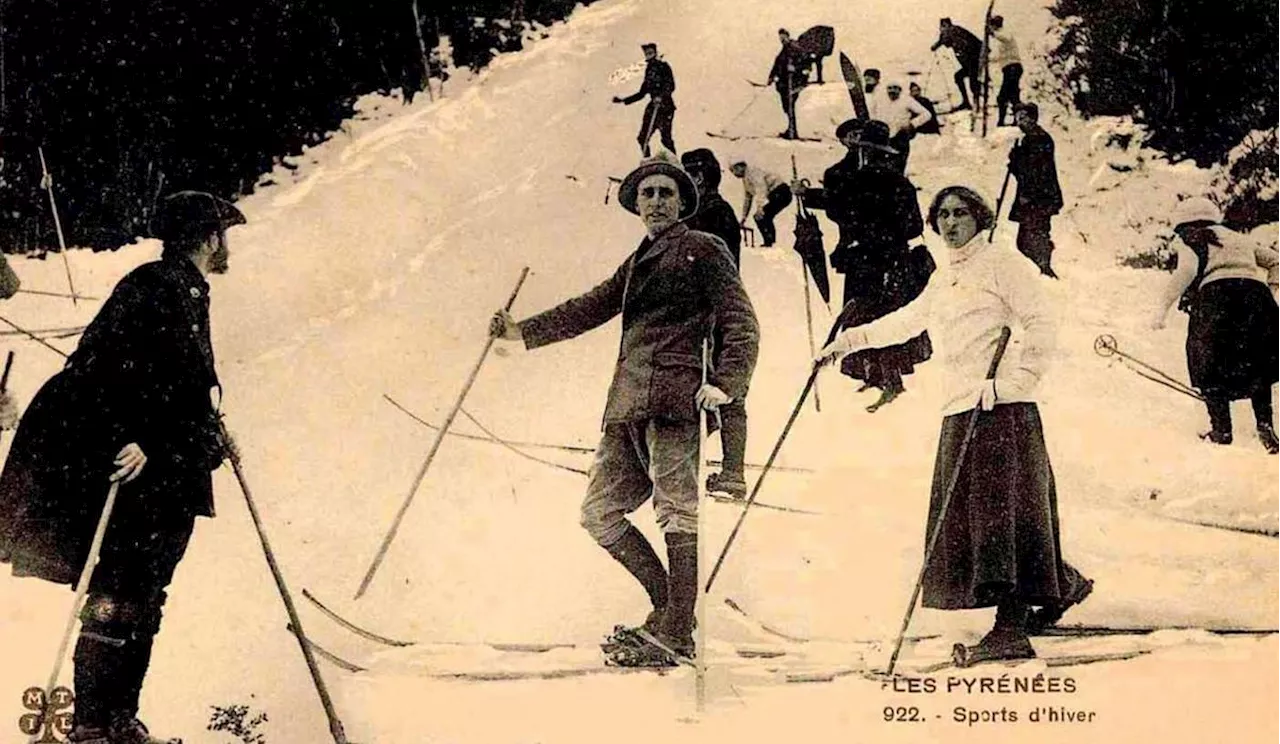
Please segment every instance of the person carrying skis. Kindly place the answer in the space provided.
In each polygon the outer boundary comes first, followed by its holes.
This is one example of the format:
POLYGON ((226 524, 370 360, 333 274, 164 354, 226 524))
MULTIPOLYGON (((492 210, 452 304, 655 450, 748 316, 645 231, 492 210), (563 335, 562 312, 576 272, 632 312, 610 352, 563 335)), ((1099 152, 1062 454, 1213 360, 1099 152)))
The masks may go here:
POLYGON ((1021 103, 1020 82, 1023 73, 1018 44, 1012 33, 1004 28, 1003 16, 995 15, 990 19, 992 44, 991 65, 1001 70, 1001 86, 997 94, 998 116, 997 126, 1006 126, 1006 111, 1012 106, 1015 112, 1017 105, 1021 103))
MULTIPOLYGON (((705 232, 720 238, 728 246, 736 267, 740 267, 741 226, 731 207, 719 193, 718 188, 723 174, 719 163, 712 150, 702 148, 683 153, 681 160, 683 166, 697 187, 699 202, 698 211, 684 222, 691 230, 705 232)), ((747 491, 745 476, 745 455, 748 430, 744 399, 735 399, 719 408, 720 432, 723 455, 722 470, 707 477, 706 488, 708 492, 726 494, 734 498, 745 498, 747 491)), ((713 368, 718 365, 718 356, 724 345, 718 329, 713 342, 713 368)))
POLYGON ((645 73, 641 88, 635 94, 625 97, 613 96, 612 103, 630 105, 648 96, 650 100, 646 106, 640 130, 637 139, 644 157, 650 157, 649 141, 655 131, 659 132, 662 144, 672 153, 676 152, 672 131, 676 107, 672 95, 676 86, 673 73, 669 64, 658 56, 657 45, 651 42, 641 46, 646 62, 645 73))
POLYGON ((982 41, 971 32, 953 23, 950 18, 941 18, 939 24, 940 31, 938 40, 931 46, 931 51, 935 51, 941 46, 947 46, 952 49, 961 67, 955 74, 954 79, 960 91, 962 103, 954 110, 958 111, 972 108, 965 82, 973 93, 975 102, 981 100, 981 61, 982 41))
MULTIPOLYGON (((575 337, 622 315, 622 339, 603 418, 603 435, 597 449, 581 512, 581 524, 645 589, 654 608, 641 627, 681 656, 691 656, 694 609, 698 594, 698 460, 701 410, 711 410, 745 397, 757 357, 759 330, 755 314, 725 245, 712 235, 691 230, 682 221, 698 211, 696 184, 678 164, 662 156, 646 159, 620 184, 618 202, 644 222, 648 235, 611 277, 587 293, 517 323, 504 309, 493 318, 491 334, 504 340, 521 341, 529 350, 575 337), (669 569, 665 569, 649 542, 626 517, 651 497, 666 543, 669 569), (714 335, 722 341, 714 367, 703 384, 703 342, 714 335)), ((635 632, 619 626, 603 647, 615 664, 643 666, 675 664, 664 651, 639 639, 635 632)))
POLYGON ((1025 261, 1004 244, 989 245, 980 235, 992 225, 993 211, 977 193, 964 186, 950 186, 939 191, 928 210, 928 224, 948 244, 949 265, 934 274, 916 301, 869 324, 847 329, 818 354, 814 362, 822 366, 850 352, 900 343, 927 330, 941 350, 945 368, 943 421, 935 465, 926 536, 942 530, 923 574, 923 607, 947 610, 997 607, 995 626, 976 646, 956 646, 955 657, 963 665, 989 660, 1035 657, 1029 636, 1040 632, 1089 595, 1094 584, 1062 560, 1055 487, 1034 392, 1054 352, 1056 325, 1043 282, 1025 261), (1016 331, 994 379, 984 381, 1004 326, 1016 331), (944 494, 953 478, 955 485, 943 520, 938 520, 944 494), (971 439, 965 440, 971 412, 982 409, 971 439))
POLYGON ((788 121, 788 128, 778 135, 785 139, 792 139, 798 136, 796 120, 795 105, 801 90, 809 84, 808 66, 811 62, 803 52, 796 48, 787 29, 779 29, 778 34, 781 46, 770 70, 766 84, 775 86, 784 113, 788 121))
MULTIPOLYGON (((898 171, 898 153, 888 145, 888 126, 882 122, 852 119, 839 126, 835 134, 849 150, 845 158, 825 171, 821 188, 809 188, 799 181, 791 185, 808 208, 823 210, 839 229, 838 243, 830 258, 832 269, 844 275, 842 327, 865 324, 902 306, 918 295, 934 267, 926 249, 909 250, 909 242, 922 234, 923 225, 914 185, 898 171)), ((866 409, 872 413, 904 393, 902 377, 932 355, 927 335, 889 347, 865 350, 844 360, 841 370, 850 377, 866 382, 860 391, 873 387, 881 389, 881 397, 866 409)))
POLYGON ((1050 134, 1038 124, 1039 110, 1035 103, 1023 103, 1015 106, 1015 121, 1024 135, 1009 153, 1009 172, 1017 181, 1017 189, 1008 219, 1018 223, 1017 249, 1034 262, 1046 277, 1058 278, 1051 266, 1051 259, 1054 248, 1051 235, 1051 219, 1063 208, 1063 197, 1057 175, 1055 159, 1055 144, 1050 134))
POLYGON ((767 248, 774 245, 777 235, 774 218, 792 202, 792 195, 785 180, 776 174, 759 167, 751 165, 742 159, 736 159, 730 166, 731 174, 742 180, 744 196, 741 224, 745 226, 748 213, 752 215, 755 223, 761 234, 762 246, 767 248), (754 202, 758 205, 753 214, 751 210, 754 202))
POLYGON ((1228 445, 1233 442, 1230 401, 1247 398, 1251 401, 1259 439, 1270 454, 1280 453, 1280 444, 1273 424, 1272 385, 1277 382, 1277 305, 1275 297, 1280 270, 1273 230, 1265 243, 1222 226, 1223 216, 1215 203, 1199 196, 1179 203, 1173 210, 1177 266, 1160 299, 1151 325, 1153 329, 1163 329, 1168 308, 1181 297, 1178 307, 1190 315, 1185 346, 1191 384, 1203 394, 1212 427, 1200 437, 1215 444, 1228 445))
POLYGON ((900 172, 905 172, 910 150, 910 144, 917 131, 931 121, 930 113, 912 97, 903 95, 903 86, 898 80, 891 80, 885 85, 884 94, 868 99, 869 110, 871 119, 882 121, 888 125, 890 134, 889 145, 897 151, 900 172))
POLYGON ((227 229, 246 220, 235 206, 206 192, 184 191, 165 197, 153 227, 164 246, 161 259, 135 268, 119 282, 86 331, 64 368, 41 387, 20 424, 0 479, 0 551, 17 576, 33 576, 57 583, 74 584, 79 577, 112 480, 122 484, 81 614, 82 624, 74 652, 75 725, 68 741, 84 744, 161 744, 137 718, 139 697, 161 622, 167 587, 187 548, 196 517, 214 516, 211 473, 234 445, 224 440, 210 394, 219 387, 210 340, 208 275, 224 273, 228 267, 227 229))

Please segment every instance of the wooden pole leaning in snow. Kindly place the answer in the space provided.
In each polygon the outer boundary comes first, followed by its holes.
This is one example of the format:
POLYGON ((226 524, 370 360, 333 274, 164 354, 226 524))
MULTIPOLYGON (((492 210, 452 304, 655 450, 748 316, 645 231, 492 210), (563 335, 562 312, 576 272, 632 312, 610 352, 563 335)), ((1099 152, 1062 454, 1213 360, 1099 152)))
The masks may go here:
MULTIPOLYGON (((493 335, 489 335, 483 349, 453 406, 441 427, 430 449, 390 527, 384 538, 355 595, 356 600, 364 595, 386 554, 412 502, 452 423, 458 414, 484 362, 496 339, 493 335)), ((509 311, 513 304, 529 272, 529 267, 524 267, 504 309, 509 311)))
POLYGON ((78 305, 67 252, 67 246, 60 219, 53 188, 53 181, 47 166, 42 147, 37 148, 42 170, 42 185, 47 191, 60 248, 67 277, 73 305, 78 305))
MULTIPOLYGON (((964 464, 965 455, 976 428, 977 421, 983 410, 980 399, 971 411, 964 436, 957 454, 954 467, 948 478, 939 509, 938 516, 927 543, 919 575, 914 587, 888 666, 887 674, 892 675, 910 622, 922 588, 924 577, 932 557, 946 517, 949 503, 964 464)), ((993 380, 1011 337, 1011 330, 1007 326, 1002 328, 995 352, 988 370, 985 380, 993 380)))
MULTIPOLYGON (((289 618, 290 628, 299 644, 312 679, 322 703, 335 744, 348 744, 343 726, 337 714, 313 653, 311 645, 305 635, 302 624, 278 563, 270 546, 261 517, 242 469, 239 454, 233 447, 228 447, 228 456, 247 505, 267 562, 289 618)), ((224 425, 220 420, 219 426, 224 442, 232 441, 224 425)))
POLYGON ((33 733, 28 740, 28 744, 35 744, 40 741, 44 729, 43 720, 48 712, 50 699, 57 684, 66 655, 69 644, 95 569, 98 562, 105 533, 115 505, 120 485, 119 479, 112 482, 92 539, 88 555, 76 586, 76 592, 58 649, 53 668, 44 689, 41 714, 41 725, 32 727, 33 733))

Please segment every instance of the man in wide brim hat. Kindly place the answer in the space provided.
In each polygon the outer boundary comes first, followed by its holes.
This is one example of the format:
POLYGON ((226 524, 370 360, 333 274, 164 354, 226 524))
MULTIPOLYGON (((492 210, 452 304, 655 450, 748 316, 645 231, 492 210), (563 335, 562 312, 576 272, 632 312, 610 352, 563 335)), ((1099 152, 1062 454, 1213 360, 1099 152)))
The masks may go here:
POLYGON ((618 202, 625 209, 634 214, 639 214, 637 203, 638 186, 649 176, 659 174, 668 176, 674 180, 678 189, 681 204, 678 219, 686 219, 697 212, 698 204, 697 188, 689 174, 677 163, 669 159, 665 154, 660 152, 653 157, 645 159, 642 163, 624 178, 618 189, 618 202))
MULTIPOLYGON (((694 182, 680 166, 662 157, 645 160, 621 182, 618 202, 644 221, 647 234, 633 254, 605 281, 587 293, 517 323, 505 309, 493 318, 491 333, 504 340, 522 341, 528 350, 576 337, 621 315, 622 337, 603 417, 603 430, 580 513, 580 524, 644 589, 654 607, 642 627, 681 657, 694 655, 693 616, 698 592, 698 455, 701 412, 745 398, 758 353, 758 323, 727 246, 718 237, 690 229, 682 220, 694 214, 698 204, 694 182), (666 545, 667 569, 645 536, 627 517, 651 498, 666 545), (720 343, 713 369, 704 369, 704 340, 714 336, 720 343)), ((659 647, 646 643, 634 629, 617 628, 602 646, 613 664, 628 666, 673 665, 677 662, 659 647)))

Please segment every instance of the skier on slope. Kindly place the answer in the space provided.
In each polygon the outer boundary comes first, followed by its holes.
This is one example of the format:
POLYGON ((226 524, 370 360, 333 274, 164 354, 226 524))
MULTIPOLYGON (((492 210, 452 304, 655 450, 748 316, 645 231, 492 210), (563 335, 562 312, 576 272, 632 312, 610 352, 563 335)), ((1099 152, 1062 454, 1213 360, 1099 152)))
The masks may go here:
POLYGON ((950 610, 998 607, 994 627, 976 646, 957 645, 954 655, 964 665, 990 660, 1035 657, 1029 637, 1056 623, 1069 608, 1087 598, 1094 584, 1062 560, 1055 486, 1034 394, 1054 349, 1056 325, 1041 278, 1006 245, 989 245, 981 235, 993 222, 992 210, 978 194, 962 185, 942 188, 929 207, 928 224, 947 242, 950 264, 933 275, 923 293, 912 303, 869 324, 845 330, 817 355, 816 363, 825 364, 851 352, 902 343, 926 330, 939 346, 946 371, 944 415, 935 466, 926 537, 942 530, 923 577, 923 607, 950 610), (1004 325, 1016 331, 994 380, 983 381, 1004 325), (959 471, 944 520, 938 524, 942 500, 957 467, 959 471), (979 406, 983 411, 970 440, 965 435, 970 414, 979 406))
POLYGON ((1004 26, 1004 17, 996 15, 991 18, 992 53, 990 60, 991 66, 1001 69, 1001 86, 997 95, 998 117, 997 126, 1006 126, 1006 111, 1012 107, 1016 115, 1017 106, 1021 103, 1020 82, 1023 72, 1017 39, 1004 26))
POLYGON ((646 62, 645 73, 641 88, 633 95, 625 97, 613 97, 613 103, 630 105, 648 96, 650 100, 646 106, 637 140, 645 158, 650 155, 649 141, 655 131, 659 132, 662 144, 673 154, 676 150, 672 132, 673 122, 676 106, 672 97, 676 85, 670 65, 658 56, 657 45, 651 42, 641 46, 646 62))
MULTIPOLYGON (((684 222, 692 230, 706 232, 720 238, 729 247, 735 266, 740 267, 741 227, 731 207, 719 193, 718 189, 722 176, 720 165, 712 150, 701 148, 684 153, 681 158, 683 166, 697 186, 699 201, 698 211, 684 222)), ((724 493, 735 498, 745 498, 747 491, 745 476, 745 456, 748 428, 744 399, 736 399, 720 407, 720 433, 723 455, 721 472, 710 474, 706 481, 707 491, 714 493, 724 493)), ((719 365, 719 355, 724 345, 718 327, 713 342, 713 368, 719 365)))
POLYGON ((1038 124, 1039 108, 1033 103, 1022 103, 1015 107, 1015 121, 1025 136, 1012 149, 1009 155, 1009 172, 1017 181, 1017 190, 1008 219, 1018 223, 1017 249, 1034 262, 1047 277, 1058 278, 1051 266, 1051 259, 1054 248, 1051 233, 1051 219, 1063 208, 1063 197, 1056 170, 1054 141, 1045 129, 1038 124))
POLYGON ((885 86, 883 95, 877 95, 867 100, 871 119, 882 121, 888 125, 890 136, 889 145, 898 152, 899 172, 905 172, 910 150, 910 144, 917 131, 931 121, 930 113, 912 97, 903 95, 903 87, 900 81, 890 80, 885 86))
POLYGON ((1265 245, 1253 236, 1242 235, 1221 225, 1223 218, 1216 204, 1200 196, 1180 203, 1173 212, 1177 266, 1159 301, 1151 324, 1154 329, 1163 328, 1169 306, 1181 297, 1178 307, 1189 314, 1186 344, 1187 364, 1192 385, 1203 393, 1212 428, 1201 437, 1220 446, 1233 443, 1230 403, 1235 399, 1251 399, 1259 439, 1270 454, 1280 453, 1280 444, 1273 424, 1272 385, 1277 382, 1277 307, 1275 298, 1280 270, 1273 229, 1265 245))
POLYGON ((734 159, 730 166, 730 172, 736 177, 742 180, 744 196, 741 225, 746 225, 747 214, 751 214, 761 235, 763 248, 774 246, 777 236, 774 220, 779 213, 792 203, 792 196, 785 180, 773 172, 749 164, 743 159, 734 159), (753 203, 757 204, 756 209, 752 212, 753 203))
MULTIPOLYGON (((490 332, 501 339, 523 342, 529 350, 575 337, 622 315, 622 340, 604 414, 603 427, 581 512, 581 524, 645 589, 654 608, 641 627, 682 657, 694 654, 692 631, 698 588, 697 532, 700 413, 745 398, 758 353, 758 324, 726 245, 709 234, 693 231, 682 222, 698 210, 696 185, 679 165, 661 156, 644 160, 620 185, 618 202, 643 220, 648 233, 637 249, 611 277, 587 293, 517 323, 506 310, 495 314, 490 332), (665 568, 648 541, 626 517, 651 497, 666 543, 669 570, 665 568), (714 368, 703 385, 702 343, 714 333, 722 342, 714 368)), ((638 641, 637 634, 619 626, 603 648, 620 665, 670 665, 676 662, 658 647, 638 641)))
POLYGON ((962 102, 955 110, 957 111, 971 108, 968 90, 966 90, 966 80, 973 93, 975 102, 981 100, 980 92, 982 41, 971 32, 953 23, 950 18, 941 18, 939 25, 940 31, 938 40, 931 46, 931 51, 935 51, 941 46, 947 46, 952 49, 961 67, 956 73, 954 79, 960 91, 962 102))
MULTIPOLYGON (((920 293, 934 267, 926 249, 909 250, 909 242, 922 234, 923 224, 914 186, 897 169, 897 152, 888 145, 888 127, 883 122, 852 119, 838 126, 836 135, 848 149, 845 158, 825 171, 821 188, 812 188, 797 180, 791 187, 810 209, 822 209, 839 228, 838 243, 830 258, 832 269, 844 275, 842 327, 862 325, 904 305, 920 293)), ((902 377, 931 356, 931 348, 925 335, 891 347, 867 350, 847 358, 841 366, 846 376, 865 381, 862 391, 872 387, 882 390, 880 398, 866 409, 872 413, 904 392, 902 377)))
POLYGON ((800 91, 809 85, 808 66, 811 63, 807 55, 797 48, 786 29, 778 29, 778 35, 781 46, 771 68, 766 85, 775 85, 784 114, 788 121, 788 128, 778 135, 785 139, 794 139, 798 134, 795 107, 800 91))
POLYGON ((82 625, 74 653, 75 724, 68 741, 84 744, 165 744, 150 735, 137 717, 140 694, 172 577, 186 550, 197 516, 213 517, 211 470, 218 468, 231 444, 222 439, 210 393, 218 387, 209 333, 209 287, 205 276, 227 271, 227 229, 246 220, 236 207, 205 192, 181 191, 165 198, 153 232, 165 243, 161 259, 136 268, 118 283, 61 371, 42 386, 22 420, 0 478, 0 551, 18 576, 33 576, 57 583, 75 584, 84 565, 111 480, 122 484, 81 615, 82 625))

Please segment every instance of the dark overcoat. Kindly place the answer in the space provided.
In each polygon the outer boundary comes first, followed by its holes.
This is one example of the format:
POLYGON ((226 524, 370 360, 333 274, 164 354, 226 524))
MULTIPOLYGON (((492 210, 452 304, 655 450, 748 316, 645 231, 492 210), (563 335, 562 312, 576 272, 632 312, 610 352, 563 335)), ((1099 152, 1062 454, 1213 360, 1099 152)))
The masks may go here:
POLYGON ((738 401, 745 399, 758 354, 759 330, 754 311, 726 247, 721 240, 678 223, 654 239, 645 238, 635 253, 606 281, 586 293, 521 322, 520 326, 526 347, 531 349, 578 336, 622 314, 622 338, 604 415, 604 424, 656 419, 688 423, 698 422, 695 396, 702 383, 702 341, 715 334, 723 343, 708 381, 738 401))
MULTIPOLYGON (((115 456, 125 444, 138 443, 148 460, 139 477, 121 487, 118 506, 132 500, 119 514, 139 513, 139 507, 203 516, 213 516, 211 473, 221 462, 223 450, 211 393, 218 385, 210 342, 208 284, 188 258, 178 257, 144 264, 120 281, 86 331, 64 368, 41 387, 21 420, 0 479, 0 558, 12 563, 15 575, 32 575, 58 583, 74 583, 81 570, 108 491, 115 456)), ((108 539, 128 539, 129 523, 113 519, 108 539)))
POLYGON ((742 233, 740 223, 732 208, 717 190, 700 196, 698 211, 692 216, 685 220, 685 224, 692 230, 708 233, 721 239, 729 250, 736 266, 740 265, 740 260, 742 233))
POLYGON ((1023 137, 1019 144, 1014 147, 1009 156, 1009 171, 1017 179, 1017 190, 1009 217, 1014 222, 1051 216, 1056 214, 1063 208, 1063 197, 1057 174, 1055 159, 1055 147, 1052 137, 1042 128, 1037 127, 1023 137))

